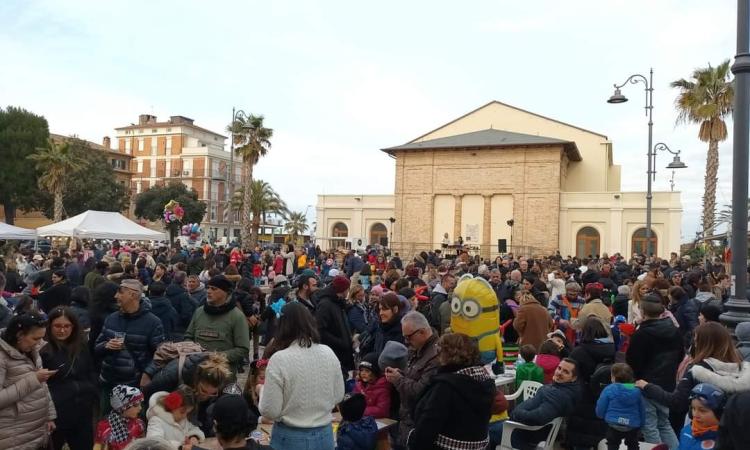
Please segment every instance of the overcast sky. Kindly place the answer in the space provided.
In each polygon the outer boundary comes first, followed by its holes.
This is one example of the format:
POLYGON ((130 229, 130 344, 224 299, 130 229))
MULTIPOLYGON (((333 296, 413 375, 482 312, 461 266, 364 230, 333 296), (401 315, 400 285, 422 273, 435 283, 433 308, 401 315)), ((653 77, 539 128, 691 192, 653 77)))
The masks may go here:
MULTIPOLYGON (((380 149, 406 142, 494 99, 607 135, 614 143, 614 163, 622 165, 622 189, 645 191, 647 133, 643 85, 628 85, 623 91, 632 101, 621 105, 606 104, 614 83, 654 67, 654 140, 682 150, 688 169, 676 172, 676 190, 683 191, 683 241, 692 239, 699 227, 706 145, 697 140, 697 126, 675 126, 674 91, 668 82, 689 75, 695 67, 718 63, 735 55, 736 2, 684 0, 466 1, 384 1, 372 3, 345 1, 51 1, 3 0, 0 4, 0 106, 17 105, 47 117, 52 132, 77 135, 98 142, 114 128, 135 122, 140 113, 189 116, 199 125, 221 132, 230 121, 232 106, 265 116, 267 126, 274 128, 273 149, 256 167, 255 176, 270 182, 292 208, 303 211, 316 203, 316 194, 372 194, 393 192, 394 164, 380 149)), ((717 199, 718 208, 731 201, 731 138, 720 145, 720 177, 717 199)), ((668 190, 671 172, 663 168, 672 158, 660 153, 655 190, 668 190)))

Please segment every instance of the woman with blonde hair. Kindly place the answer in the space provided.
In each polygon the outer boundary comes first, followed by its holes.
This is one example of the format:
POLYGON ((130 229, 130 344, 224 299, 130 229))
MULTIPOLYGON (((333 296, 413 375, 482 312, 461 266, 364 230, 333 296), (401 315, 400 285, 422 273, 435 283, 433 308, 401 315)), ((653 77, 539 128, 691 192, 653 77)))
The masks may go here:
POLYGON ((651 290, 644 280, 638 280, 633 285, 631 292, 631 299, 628 305, 628 322, 638 324, 643 320, 640 308, 641 299, 651 290))

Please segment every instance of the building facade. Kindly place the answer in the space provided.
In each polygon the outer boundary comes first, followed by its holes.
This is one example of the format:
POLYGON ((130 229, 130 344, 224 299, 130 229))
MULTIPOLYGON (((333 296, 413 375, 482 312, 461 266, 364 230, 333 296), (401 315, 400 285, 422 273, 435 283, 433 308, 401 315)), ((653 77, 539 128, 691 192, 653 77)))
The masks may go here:
POLYGON ((193 120, 183 116, 171 116, 168 121, 159 122, 155 116, 146 114, 139 116, 138 124, 116 128, 117 147, 120 152, 133 156, 131 167, 134 173, 132 184, 133 190, 136 195, 156 185, 163 185, 174 180, 181 182, 198 193, 198 198, 207 203, 207 212, 201 225, 208 237, 216 238, 226 237, 231 238, 238 237, 240 232, 239 214, 229 211, 229 200, 233 191, 242 186, 242 162, 232 158, 232 154, 224 149, 227 137, 220 134, 195 125, 193 120))
MULTIPOLYGON (((557 250, 564 254, 584 256, 605 253, 645 252, 645 192, 622 192, 620 188, 620 166, 613 164, 612 143, 606 136, 498 102, 493 101, 403 145, 382 149, 395 159, 396 175, 394 198, 393 249, 408 255, 423 250, 440 248, 445 239, 452 243, 460 240, 486 259, 509 251, 530 255, 550 254, 557 250)), ((680 248, 681 206, 679 192, 656 192, 653 197, 652 220, 652 250, 658 255, 666 255, 680 248)))
POLYGON ((319 195, 316 207, 316 243, 326 249, 339 247, 358 248, 373 244, 387 245, 391 236, 392 223, 389 219, 394 219, 394 195, 319 195))

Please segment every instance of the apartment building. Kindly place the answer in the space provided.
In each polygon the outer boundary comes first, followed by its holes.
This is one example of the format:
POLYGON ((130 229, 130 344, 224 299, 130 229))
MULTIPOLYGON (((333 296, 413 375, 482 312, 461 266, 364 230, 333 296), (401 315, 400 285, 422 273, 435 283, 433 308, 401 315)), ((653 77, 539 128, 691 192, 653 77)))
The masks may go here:
POLYGON ((201 224, 205 234, 211 238, 236 237, 241 233, 238 214, 228 214, 228 200, 231 196, 230 190, 241 186, 242 165, 240 160, 232 159, 230 152, 225 150, 226 136, 195 125, 193 119, 182 116, 172 116, 166 121, 159 122, 155 115, 141 114, 138 123, 116 128, 117 150, 127 155, 132 155, 131 169, 133 173, 132 188, 135 195, 157 185, 163 185, 174 180, 181 182, 198 193, 199 199, 207 203, 207 212, 201 224), (231 182, 232 172, 234 176, 234 187, 231 182))

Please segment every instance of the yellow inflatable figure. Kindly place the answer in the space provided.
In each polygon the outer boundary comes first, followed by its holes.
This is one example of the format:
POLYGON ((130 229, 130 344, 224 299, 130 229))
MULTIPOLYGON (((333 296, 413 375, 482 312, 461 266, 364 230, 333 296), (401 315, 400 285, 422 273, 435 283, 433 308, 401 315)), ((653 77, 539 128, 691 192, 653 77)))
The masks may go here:
POLYGON ((499 330, 499 307, 496 295, 490 284, 482 277, 474 278, 467 273, 460 278, 454 291, 451 303, 451 332, 465 334, 477 340, 483 364, 488 364, 496 361, 502 364, 503 358, 503 350, 501 336, 499 330))

